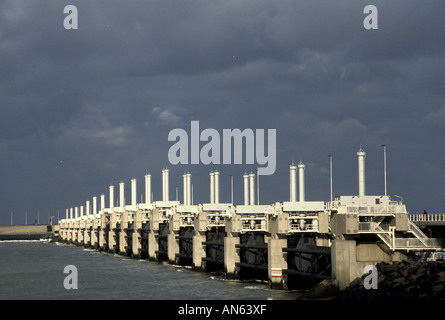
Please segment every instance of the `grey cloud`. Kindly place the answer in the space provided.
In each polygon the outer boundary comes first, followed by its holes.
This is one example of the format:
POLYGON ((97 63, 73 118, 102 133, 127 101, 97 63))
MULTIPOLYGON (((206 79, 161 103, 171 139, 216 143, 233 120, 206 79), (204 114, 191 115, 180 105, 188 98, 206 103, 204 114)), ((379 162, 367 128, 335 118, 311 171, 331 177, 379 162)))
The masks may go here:
MULTIPOLYGON (((79 8, 79 30, 69 31, 62 28, 64 3, 39 0, 0 2, 0 165, 3 180, 0 184, 0 201, 8 208, 25 211, 64 208, 106 190, 108 184, 152 171, 155 179, 157 170, 167 165, 168 133, 174 126, 189 129, 190 120, 199 120, 202 128, 230 128, 277 129, 277 174, 264 180, 275 187, 262 193, 263 203, 287 199, 287 162, 302 158, 307 164, 307 199, 326 200, 329 194, 327 179, 327 154, 335 154, 336 192, 355 193, 355 153, 361 141, 368 153, 369 191, 381 191, 381 143, 389 145, 391 192, 404 193, 409 209, 420 210, 424 205, 419 186, 434 210, 441 208, 441 162, 445 156, 442 145, 444 108, 443 81, 445 43, 443 14, 445 5, 441 0, 415 1, 373 1, 379 10, 379 30, 367 32, 362 26, 366 1, 219 1, 83 1, 70 1, 79 8), (20 192, 32 200, 21 201, 20 192), (419 171, 412 169, 420 162, 419 171)), ((172 178, 184 170, 192 170, 197 190, 206 190, 209 167, 172 167, 172 178)), ((221 167, 226 175, 241 173, 249 167, 221 167)))

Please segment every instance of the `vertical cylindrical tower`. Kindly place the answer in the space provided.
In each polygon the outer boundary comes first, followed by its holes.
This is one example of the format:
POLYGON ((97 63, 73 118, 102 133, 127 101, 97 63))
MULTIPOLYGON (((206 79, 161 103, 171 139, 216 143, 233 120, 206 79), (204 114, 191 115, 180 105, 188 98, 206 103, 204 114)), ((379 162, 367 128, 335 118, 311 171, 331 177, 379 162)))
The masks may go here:
POLYGON ((250 173, 249 175, 250 187, 249 193, 250 197, 250 205, 254 205, 255 203, 255 175, 254 173, 250 173))
POLYGON ((73 208, 70 208, 70 219, 73 219, 73 208))
POLYGON ((365 161, 366 153, 360 148, 361 149, 357 152, 358 160, 358 182, 359 196, 364 196, 365 194, 365 161))
POLYGON ((192 205, 192 194, 191 177, 191 173, 187 173, 186 177, 187 179, 187 205, 192 205))
POLYGON ((183 204, 186 205, 187 205, 187 175, 185 172, 183 175, 183 204))
POLYGON ((301 161, 298 165, 299 183, 299 200, 300 202, 304 202, 305 200, 305 178, 304 176, 305 166, 301 161))
POLYGON ((290 167, 290 202, 295 202, 297 201, 297 197, 296 182, 297 184, 296 177, 296 169, 297 167, 293 164, 291 164, 290 167))
POLYGON ((214 173, 214 203, 219 203, 219 173, 220 172, 216 171, 214 173))
POLYGON ((79 210, 78 207, 75 207, 75 219, 77 219, 79 215, 77 214, 79 214, 79 210))
POLYGON ((68 220, 69 214, 69 210, 67 207, 66 212, 65 219, 68 220))
POLYGON ((110 209, 113 209, 114 207, 114 187, 115 186, 111 185, 109 187, 109 205, 110 209))
POLYGON ((100 209, 102 212, 105 208, 105 195, 103 194, 101 194, 101 202, 100 209))
POLYGON ((131 206, 136 207, 137 197, 137 182, 136 178, 133 178, 131 181, 131 206))
POLYGON ((96 215, 97 213, 97 196, 94 196, 93 199, 93 215, 96 215))
POLYGON ((164 173, 165 175, 165 196, 164 201, 169 201, 169 169, 165 169, 164 173))
POLYGON ((146 174, 145 177, 145 203, 148 204, 152 202, 151 195, 151 176, 150 174, 146 174))
POLYGON ((162 172, 162 200, 165 201, 165 169, 163 169, 162 172))
POLYGON ((214 203, 215 197, 215 191, 214 186, 215 188, 214 177, 214 172, 211 172, 210 175, 210 203, 214 203))
POLYGON ((80 206, 80 216, 81 218, 84 214, 84 206, 80 206))
POLYGON ((249 180, 249 176, 248 174, 244 174, 243 176, 244 182, 244 205, 249 205, 249 183, 248 178, 249 180))
POLYGON ((124 182, 120 182, 119 184, 120 190, 120 200, 119 205, 122 209, 125 205, 125 201, 124 190, 125 183, 124 182))
POLYGON ((90 214, 90 202, 88 199, 86 202, 86 216, 89 216, 90 214))

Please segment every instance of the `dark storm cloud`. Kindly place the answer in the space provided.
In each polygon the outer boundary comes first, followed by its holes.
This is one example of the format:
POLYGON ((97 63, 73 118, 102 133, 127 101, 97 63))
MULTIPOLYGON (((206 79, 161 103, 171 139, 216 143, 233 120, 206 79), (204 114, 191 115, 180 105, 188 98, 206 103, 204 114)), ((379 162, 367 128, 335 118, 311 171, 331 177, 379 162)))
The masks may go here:
MULTIPOLYGON (((141 189, 143 173, 150 171, 154 174, 154 188, 160 189, 158 173, 165 166, 171 166, 173 184, 182 185, 179 177, 185 169, 192 171, 199 201, 207 201, 207 175, 211 168, 202 166, 174 167, 168 164, 168 132, 175 127, 189 128, 190 120, 199 120, 202 128, 277 128, 277 171, 274 177, 264 177, 264 187, 274 184, 273 190, 262 192, 262 203, 287 200, 288 162, 302 158, 307 164, 307 193, 310 200, 328 200, 328 154, 335 154, 335 194, 356 194, 356 152, 361 142, 367 152, 367 189, 371 193, 382 193, 381 143, 389 145, 388 173, 390 194, 402 193, 410 211, 418 211, 428 204, 434 211, 442 210, 441 190, 445 173, 442 164, 445 156, 441 139, 445 119, 443 85, 445 41, 443 15, 445 4, 441 1, 372 1, 379 11, 379 30, 366 31, 363 27, 365 1, 164 1, 69 1, 79 9, 79 30, 63 29, 63 8, 68 3, 34 0, 30 1, 1 1, 0 9, 0 147, 2 174, 0 198, 6 211, 51 211, 82 204, 94 195, 107 192, 108 185, 137 176, 141 189)), ((238 175, 251 167, 221 167, 223 186, 230 174, 238 175)), ((7 223, 10 215, 5 212, 0 222, 7 223)))

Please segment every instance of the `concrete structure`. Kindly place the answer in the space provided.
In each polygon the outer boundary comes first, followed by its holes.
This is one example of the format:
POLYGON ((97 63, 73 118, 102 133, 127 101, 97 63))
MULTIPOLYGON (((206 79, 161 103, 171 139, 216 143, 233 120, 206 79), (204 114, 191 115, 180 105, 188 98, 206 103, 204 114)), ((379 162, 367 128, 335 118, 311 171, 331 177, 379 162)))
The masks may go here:
POLYGON ((152 195, 151 174, 145 175, 145 199, 138 204, 136 196, 136 178, 131 179, 131 190, 130 205, 125 205, 124 182, 120 183, 119 206, 114 206, 114 185, 109 186, 109 208, 105 207, 105 195, 101 195, 99 211, 97 207, 97 197, 93 197, 93 205, 87 200, 85 214, 83 206, 66 209, 65 219, 60 221, 60 240, 140 258, 189 265, 198 270, 220 270, 228 277, 255 277, 268 280, 272 288, 287 288, 307 279, 334 279, 342 289, 351 281, 362 274, 364 266, 384 261, 398 261, 406 258, 409 251, 438 250, 445 248, 441 240, 427 237, 409 216, 404 204, 393 200, 387 195, 365 195, 365 153, 361 148, 358 153, 358 195, 336 197, 331 201, 307 201, 305 190, 305 164, 290 165, 289 201, 277 202, 267 205, 255 203, 255 174, 243 174, 244 204, 220 203, 219 172, 210 172, 210 203, 193 205, 191 173, 183 173, 183 203, 169 200, 169 169, 162 169, 162 200, 155 201, 152 195), (299 198, 297 202, 297 166, 299 178, 299 198))
MULTIPOLYGON (((58 235, 59 228, 58 226, 42 225, 14 225, 10 226, 0 226, 0 241, 11 240, 38 240, 42 239, 53 238, 57 232, 58 235)), ((67 236, 66 232, 64 236, 67 236)))

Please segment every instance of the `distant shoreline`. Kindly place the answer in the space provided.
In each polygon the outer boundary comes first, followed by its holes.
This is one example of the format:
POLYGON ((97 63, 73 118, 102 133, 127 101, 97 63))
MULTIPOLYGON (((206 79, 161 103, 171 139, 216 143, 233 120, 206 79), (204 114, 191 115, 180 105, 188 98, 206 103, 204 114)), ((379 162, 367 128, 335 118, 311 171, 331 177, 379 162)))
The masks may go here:
POLYGON ((0 241, 9 240, 37 240, 49 238, 53 238, 54 236, 51 226, 43 225, 15 225, 11 226, 0 226, 0 241))

